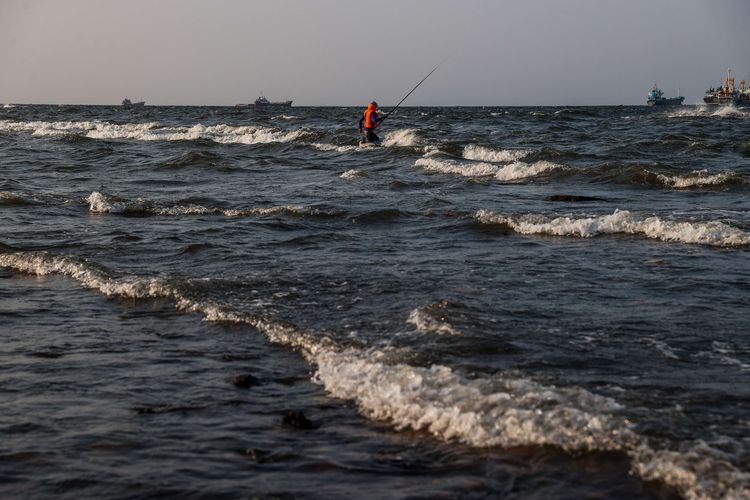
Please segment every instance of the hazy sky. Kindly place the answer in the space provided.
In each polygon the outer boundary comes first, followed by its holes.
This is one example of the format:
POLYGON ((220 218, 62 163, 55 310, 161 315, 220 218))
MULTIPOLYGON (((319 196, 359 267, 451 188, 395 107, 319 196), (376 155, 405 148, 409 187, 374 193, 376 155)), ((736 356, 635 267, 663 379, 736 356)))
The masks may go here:
POLYGON ((750 0, 203 0, 0 0, 0 102, 112 104, 126 96, 152 104, 231 104, 251 102, 262 92, 271 99, 294 99, 295 105, 360 105, 375 98, 383 105, 394 103, 446 56, 446 62, 405 104, 412 105, 564 105, 642 103, 654 80, 671 96, 679 86, 688 103, 700 102, 704 88, 716 84, 730 66, 738 77, 750 78, 750 0))

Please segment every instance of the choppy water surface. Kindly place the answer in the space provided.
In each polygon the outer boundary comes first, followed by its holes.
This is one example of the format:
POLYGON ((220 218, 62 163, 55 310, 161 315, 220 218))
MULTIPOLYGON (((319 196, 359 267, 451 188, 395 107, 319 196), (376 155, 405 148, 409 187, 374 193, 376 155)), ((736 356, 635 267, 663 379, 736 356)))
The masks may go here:
POLYGON ((223 108, 150 107, 131 111, 108 107, 7 106, 0 109, 0 388, 0 491, 4 496, 237 498, 242 497, 639 497, 738 498, 750 496, 750 112, 731 108, 406 108, 386 121, 384 148, 359 150, 355 144, 357 108, 301 108, 261 112, 223 108), (303 411, 313 428, 300 429, 281 421, 288 410, 303 411))

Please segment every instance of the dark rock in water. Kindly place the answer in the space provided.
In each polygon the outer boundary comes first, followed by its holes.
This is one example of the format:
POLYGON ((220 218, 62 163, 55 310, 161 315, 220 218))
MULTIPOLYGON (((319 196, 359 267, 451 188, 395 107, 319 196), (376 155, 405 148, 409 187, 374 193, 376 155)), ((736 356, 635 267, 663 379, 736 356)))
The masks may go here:
POLYGON ((254 377, 248 374, 239 375, 235 376, 232 382, 235 386, 245 388, 249 388, 257 384, 258 380, 254 377))
POLYGON ((561 202, 577 202, 600 201, 606 201, 605 199, 597 197, 586 196, 570 195, 552 195, 545 198, 546 201, 561 202))
POLYGON ((158 413, 157 409, 149 407, 136 407, 135 410, 138 415, 153 414, 154 414, 158 413))
POLYGON ((288 411, 282 419, 282 424, 294 427, 300 429, 308 430, 314 428, 313 422, 306 417, 303 412, 299 411, 288 411))

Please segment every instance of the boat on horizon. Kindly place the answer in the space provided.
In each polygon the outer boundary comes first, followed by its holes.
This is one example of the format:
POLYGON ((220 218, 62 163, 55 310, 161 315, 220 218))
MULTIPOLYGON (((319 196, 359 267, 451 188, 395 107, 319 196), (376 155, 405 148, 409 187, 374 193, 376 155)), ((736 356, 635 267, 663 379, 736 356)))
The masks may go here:
POLYGON ((122 101, 121 106, 127 109, 133 108, 144 107, 145 105, 145 101, 133 102, 128 98, 127 97, 122 101))
POLYGON ((293 100, 274 102, 270 101, 262 95, 251 104, 237 104, 236 107, 249 107, 262 108, 291 107, 293 100))
POLYGON ((682 104, 685 98, 684 96, 670 97, 672 98, 665 97, 662 90, 658 88, 655 81, 651 91, 647 95, 647 104, 650 106, 679 105, 683 105, 682 104))
POLYGON ((254 107, 291 107, 293 101, 292 100, 276 102, 272 102, 270 101, 262 95, 254 101, 254 107))
POLYGON ((731 76, 731 69, 729 69, 726 77, 717 88, 711 87, 705 91, 704 99, 704 103, 708 105, 714 105, 721 106, 734 105, 740 107, 745 107, 750 106, 750 87, 747 87, 744 79, 740 81, 740 88, 735 88, 735 78, 731 76))

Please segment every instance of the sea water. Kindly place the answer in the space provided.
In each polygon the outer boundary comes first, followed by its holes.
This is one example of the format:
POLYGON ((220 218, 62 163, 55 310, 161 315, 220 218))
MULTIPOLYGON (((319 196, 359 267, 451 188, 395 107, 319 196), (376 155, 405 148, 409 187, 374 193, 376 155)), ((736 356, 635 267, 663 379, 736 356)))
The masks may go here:
POLYGON ((750 112, 741 109, 692 107, 456 108, 402 108, 382 126, 382 148, 357 148, 358 108, 294 108, 282 111, 208 107, 17 106, 0 108, 0 494, 5 497, 230 498, 638 497, 745 498, 750 492, 750 112), (299 429, 283 418, 289 411, 302 412, 311 424, 299 429))

